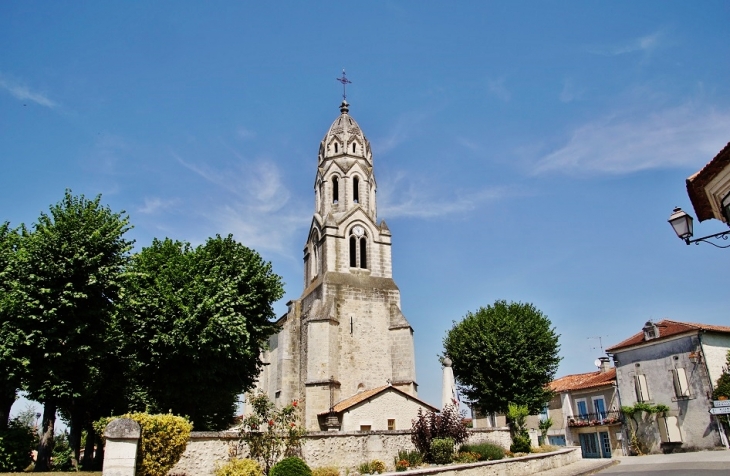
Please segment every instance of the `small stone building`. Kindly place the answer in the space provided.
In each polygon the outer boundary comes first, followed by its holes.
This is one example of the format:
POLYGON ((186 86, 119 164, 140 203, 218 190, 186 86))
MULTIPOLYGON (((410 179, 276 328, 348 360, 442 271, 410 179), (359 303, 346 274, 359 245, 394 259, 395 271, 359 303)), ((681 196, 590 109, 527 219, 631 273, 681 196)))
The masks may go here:
MULTIPOLYGON (((339 420, 343 415, 333 411, 337 404, 360 393, 389 386, 399 394, 417 397, 413 335, 413 330, 401 311, 400 292, 392 276, 391 233, 384 221, 377 222, 376 183, 370 145, 358 124, 349 114, 349 103, 342 101, 340 112, 320 143, 313 189, 314 211, 303 252, 304 270, 303 291, 300 298, 288 303, 288 312, 278 320, 281 331, 269 340, 269 349, 261 355, 265 365, 256 385, 279 405, 298 399, 303 410, 305 427, 309 430, 341 429, 346 422, 339 420)), ((374 406, 383 405, 382 414, 387 414, 387 397, 381 396, 370 401, 374 406)))

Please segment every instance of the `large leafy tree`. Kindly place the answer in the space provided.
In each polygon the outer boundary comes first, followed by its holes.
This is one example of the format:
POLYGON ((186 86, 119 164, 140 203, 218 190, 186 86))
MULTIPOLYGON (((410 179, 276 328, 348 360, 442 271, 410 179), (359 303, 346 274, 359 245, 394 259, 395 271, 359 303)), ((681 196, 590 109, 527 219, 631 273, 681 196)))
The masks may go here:
POLYGON ((168 239, 157 240, 134 256, 121 306, 119 324, 126 343, 126 355, 130 356, 131 379, 135 403, 137 408, 188 416, 199 430, 224 429, 231 423, 238 395, 252 387, 262 365, 259 355, 269 336, 276 332, 272 304, 283 295, 281 279, 257 253, 237 242, 230 235, 225 238, 218 236, 195 248, 187 243, 168 239))
POLYGON ((115 213, 100 203, 101 196, 91 199, 74 195, 67 189, 62 201, 50 207, 49 213, 42 213, 32 229, 23 232, 14 263, 15 278, 13 296, 18 305, 12 325, 26 337, 20 355, 27 363, 26 388, 31 398, 40 401, 44 407, 42 428, 35 471, 48 470, 52 451, 56 410, 61 409, 68 413, 72 432, 76 437, 72 444, 77 452, 81 426, 85 413, 83 402, 89 400, 89 388, 98 377, 100 363, 106 359, 108 339, 115 307, 118 301, 123 269, 128 261, 133 242, 123 237, 130 228, 128 218, 123 212, 115 213))
POLYGON ((24 337, 12 323, 15 313, 15 304, 12 292, 12 286, 14 281, 12 267, 19 241, 19 230, 11 229, 8 222, 0 224, 0 379, 0 430, 7 428, 10 410, 16 398, 17 390, 21 388, 25 367, 23 359, 19 356, 18 349, 23 345, 24 337))
POLYGON ((532 414, 538 412, 551 397, 548 385, 555 375, 560 359, 558 337, 549 319, 531 304, 527 303, 497 301, 492 305, 481 308, 474 313, 469 312, 462 321, 454 324, 444 339, 444 352, 453 362, 453 370, 461 392, 481 411, 487 413, 497 412, 507 413, 509 403, 527 406, 532 414))

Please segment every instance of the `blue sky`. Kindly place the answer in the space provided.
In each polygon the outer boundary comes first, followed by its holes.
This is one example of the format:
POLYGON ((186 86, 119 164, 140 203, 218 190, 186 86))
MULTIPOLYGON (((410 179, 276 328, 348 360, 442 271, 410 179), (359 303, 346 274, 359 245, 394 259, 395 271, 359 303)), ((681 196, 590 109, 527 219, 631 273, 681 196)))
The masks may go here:
MULTIPOLYGON (((402 292, 402 309, 414 328, 420 397, 435 404, 440 400, 440 368, 437 358, 445 331, 466 313, 501 299, 531 302, 549 316, 562 338, 560 375, 592 371, 601 336, 604 349, 638 331, 646 320, 664 318, 727 325, 727 266, 730 251, 682 244, 666 222, 674 205, 692 212, 683 181, 706 163, 730 140, 730 43, 728 2, 367 2, 55 2, 7 1, 0 4, 0 220, 30 224, 68 189, 91 196, 101 193, 106 205, 130 213, 138 248, 165 236, 198 244, 213 235, 230 233, 271 261, 286 283, 286 297, 275 306, 279 315, 302 291, 302 252, 313 210, 313 187, 319 142, 337 115, 342 90, 335 78, 348 69, 350 112, 373 144, 379 213, 392 230, 394 276, 402 292)), ((697 236, 725 230, 725 225, 715 220, 694 225, 697 236)))

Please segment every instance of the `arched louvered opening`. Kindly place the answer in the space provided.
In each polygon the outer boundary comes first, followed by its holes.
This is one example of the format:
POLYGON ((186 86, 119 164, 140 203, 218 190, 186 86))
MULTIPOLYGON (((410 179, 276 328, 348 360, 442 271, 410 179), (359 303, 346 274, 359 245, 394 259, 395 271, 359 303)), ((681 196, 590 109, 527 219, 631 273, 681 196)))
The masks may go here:
POLYGON ((338 144, 336 141, 334 144, 334 152, 337 153, 338 153, 338 144))
POLYGON ((360 268, 366 269, 367 267, 367 242, 365 237, 360 238, 360 268))
POLYGON ((350 261, 350 267, 355 268, 353 267, 357 267, 357 240, 355 236, 351 236, 350 239, 350 251, 349 255, 350 261))
POLYGON ((353 142, 352 145, 352 153, 356 153, 357 145, 357 144, 353 142))
POLYGON ((337 204, 339 200, 339 181, 338 177, 333 177, 332 183, 332 187, 333 203, 337 204))
POLYGON ((353 202, 355 203, 359 203, 359 179, 358 177, 354 177, 353 182, 353 202))

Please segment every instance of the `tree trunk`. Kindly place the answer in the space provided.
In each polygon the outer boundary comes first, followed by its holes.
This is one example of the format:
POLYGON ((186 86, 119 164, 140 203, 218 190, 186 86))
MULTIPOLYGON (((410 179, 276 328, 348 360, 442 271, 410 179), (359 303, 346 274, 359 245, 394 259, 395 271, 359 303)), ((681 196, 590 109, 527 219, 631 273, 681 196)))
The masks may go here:
POLYGON ((94 458, 94 464, 92 469, 95 471, 100 471, 103 469, 104 453, 104 447, 103 442, 100 435, 95 435, 96 450, 94 458))
POLYGON ((56 411, 56 406, 55 402, 45 402, 42 420, 42 429, 38 446, 36 462, 34 472, 46 472, 51 470, 51 459, 54 443, 54 438, 56 411))
POLYGON ((82 427, 80 413, 76 407, 71 410, 70 420, 69 443, 73 453, 72 458, 72 466, 76 469, 78 469, 78 465, 80 453, 81 439, 81 433, 82 427))
POLYGON ((96 441, 96 434, 92 423, 86 423, 86 429, 87 433, 86 440, 84 455, 81 465, 83 470, 86 471, 94 470, 94 449, 96 441))
POLYGON ((11 393, 5 393, 0 396, 0 430, 6 429, 8 424, 10 411, 12 406, 15 401, 16 397, 15 390, 11 393))

